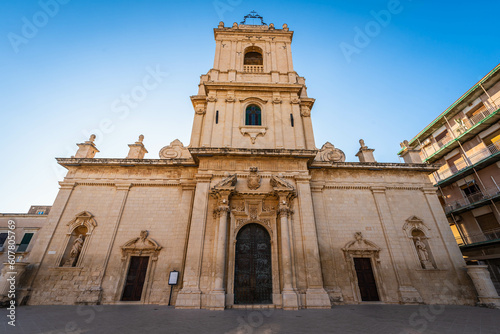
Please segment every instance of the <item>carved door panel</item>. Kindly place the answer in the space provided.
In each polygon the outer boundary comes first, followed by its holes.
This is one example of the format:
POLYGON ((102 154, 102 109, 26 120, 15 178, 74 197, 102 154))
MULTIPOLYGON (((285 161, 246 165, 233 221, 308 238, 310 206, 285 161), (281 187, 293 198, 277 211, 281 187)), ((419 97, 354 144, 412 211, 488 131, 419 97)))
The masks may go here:
POLYGON ((375 278, 374 276, 370 258, 354 258, 355 269, 357 274, 358 284, 362 300, 363 301, 379 301, 379 298, 375 278))
POLYGON ((257 224, 248 224, 240 230, 237 237, 235 267, 234 292, 234 304, 267 304, 272 303, 272 276, 271 253, 270 237, 267 231, 261 226, 257 224))
POLYGON ((122 297, 122 301, 140 301, 142 293, 149 260, 149 257, 139 256, 132 256, 130 262, 129 268, 123 293, 122 297))

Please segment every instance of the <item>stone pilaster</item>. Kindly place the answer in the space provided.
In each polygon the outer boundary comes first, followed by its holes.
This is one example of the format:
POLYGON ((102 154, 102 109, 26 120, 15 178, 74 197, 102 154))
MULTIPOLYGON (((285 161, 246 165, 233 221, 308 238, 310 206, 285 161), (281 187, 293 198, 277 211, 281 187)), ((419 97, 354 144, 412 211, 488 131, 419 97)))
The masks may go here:
POLYGON ((184 268, 183 283, 182 289, 179 293, 176 302, 176 308, 184 308, 199 309, 201 305, 200 277, 206 224, 208 199, 211 175, 198 175, 196 188, 194 197, 193 206, 188 243, 184 268))
POLYGON ((207 98, 207 109, 205 118, 203 126, 201 147, 211 147, 212 141, 212 136, 213 128, 215 124, 215 105, 217 101, 216 97, 211 96, 207 98))
POLYGON ((34 245, 29 257, 29 262, 33 264, 34 267, 30 276, 27 280, 27 289, 31 288, 40 268, 41 264, 45 259, 47 257, 49 261, 55 261, 56 254, 47 255, 47 250, 49 247, 53 238, 55 231, 60 223, 63 214, 75 187, 75 182, 60 182, 60 189, 49 214, 47 218, 47 222, 38 234, 37 241, 34 245))
POLYGON ((309 177, 296 178, 301 222, 302 222, 303 242, 306 250, 305 257, 307 280, 308 286, 306 292, 306 308, 330 308, 331 304, 328 294, 324 289, 322 275, 321 264, 316 226, 309 177))
POLYGON ((311 117, 311 109, 314 103, 315 99, 302 98, 300 107, 303 126, 304 130, 305 141, 306 147, 304 148, 311 150, 316 149, 315 145, 313 129, 311 117))
POLYGON ((423 303, 423 300, 418 291, 413 286, 410 279, 406 262, 404 256, 400 250, 402 249, 399 238, 390 236, 396 236, 395 226, 388 201, 387 200, 385 187, 371 187, 379 217, 385 241, 398 285, 398 290, 401 302, 407 304, 423 303))
POLYGON ((291 102, 291 108, 294 120, 294 122, 295 146, 296 149, 305 149, 305 147, 304 129, 302 125, 302 120, 300 112, 300 101, 297 97, 293 97, 291 102))

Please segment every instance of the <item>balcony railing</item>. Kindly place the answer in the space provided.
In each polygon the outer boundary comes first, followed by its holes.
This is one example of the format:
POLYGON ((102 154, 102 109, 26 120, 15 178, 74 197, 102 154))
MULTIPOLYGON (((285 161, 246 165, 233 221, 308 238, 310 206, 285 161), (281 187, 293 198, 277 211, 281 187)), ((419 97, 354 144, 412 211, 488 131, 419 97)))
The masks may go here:
POLYGON ((488 188, 482 191, 481 191, 467 195, 465 198, 448 203, 445 207, 446 214, 459 209, 483 200, 489 199, 495 196, 500 195, 500 189, 496 187, 491 187, 493 188, 488 188))
POLYGON ((496 229, 494 229, 486 231, 481 233, 469 234, 464 234, 463 237, 456 237, 456 240, 459 246, 470 245, 472 244, 484 242, 496 240, 500 240, 500 228, 496 229))
POLYGON ((244 72, 247 73, 262 73, 264 72, 264 68, 263 65, 244 65, 244 72))
POLYGON ((473 165, 490 156, 500 152, 500 142, 497 142, 486 147, 472 154, 468 155, 469 163, 468 165, 463 159, 457 163, 456 163, 448 168, 437 171, 435 174, 436 181, 438 182, 447 178, 467 167, 473 165))
POLYGON ((448 131, 453 131, 453 134, 449 133, 443 138, 438 141, 433 140, 431 144, 426 146, 422 148, 426 152, 426 156, 430 156, 432 155, 455 138, 469 131, 473 127, 498 110, 498 109, 495 105, 499 105, 500 99, 496 99, 494 103, 490 104, 489 106, 485 105, 485 109, 479 113, 469 118, 463 118, 460 124, 453 126, 451 130, 449 128, 448 131))

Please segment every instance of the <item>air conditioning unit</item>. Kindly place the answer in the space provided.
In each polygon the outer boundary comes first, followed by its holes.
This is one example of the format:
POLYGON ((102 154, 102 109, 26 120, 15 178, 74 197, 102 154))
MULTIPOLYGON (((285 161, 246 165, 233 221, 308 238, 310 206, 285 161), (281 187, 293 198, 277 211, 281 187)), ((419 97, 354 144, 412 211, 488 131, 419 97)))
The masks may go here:
POLYGON ((432 139, 429 138, 425 139, 422 143, 423 146, 426 146, 431 144, 431 140, 432 139))

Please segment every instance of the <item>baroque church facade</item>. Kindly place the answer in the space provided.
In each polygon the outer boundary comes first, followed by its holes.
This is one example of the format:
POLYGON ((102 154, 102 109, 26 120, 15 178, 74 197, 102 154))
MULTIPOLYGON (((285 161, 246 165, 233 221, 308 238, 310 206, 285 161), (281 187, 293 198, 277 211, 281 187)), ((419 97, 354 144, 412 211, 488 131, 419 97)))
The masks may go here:
POLYGON ((28 304, 115 304, 124 303, 169 304, 188 309, 204 308, 216 310, 257 305, 287 309, 328 308, 335 304, 377 301, 385 303, 474 304, 477 296, 435 191, 427 176, 436 166, 425 164, 376 163, 370 148, 360 141, 359 162, 345 162, 345 154, 328 142, 317 150, 310 116, 315 100, 308 96, 304 78, 294 71, 291 49, 293 32, 285 24, 280 30, 272 24, 249 25, 244 22, 226 28, 222 22, 214 30, 216 46, 213 69, 201 76, 197 94, 190 97, 195 111, 190 145, 186 146, 176 139, 159 152, 160 159, 143 159, 146 152, 142 136, 134 143, 125 159, 96 158, 97 149, 92 138, 80 145, 75 157, 56 159, 68 170, 46 222, 28 259, 32 266, 27 283, 31 288, 28 304), (170 272, 178 273, 177 285, 169 285, 170 272))

